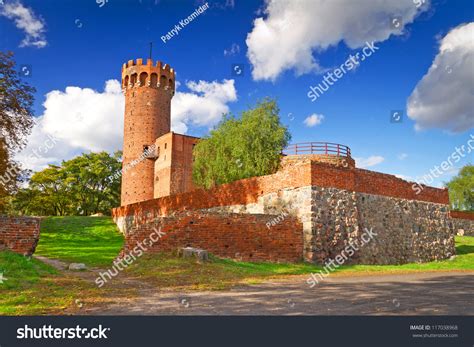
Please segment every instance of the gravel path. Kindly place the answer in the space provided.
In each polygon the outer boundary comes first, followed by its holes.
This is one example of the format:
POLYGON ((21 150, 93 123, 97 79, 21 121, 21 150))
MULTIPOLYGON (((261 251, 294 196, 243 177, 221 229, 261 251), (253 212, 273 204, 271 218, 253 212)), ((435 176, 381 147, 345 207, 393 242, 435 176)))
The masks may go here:
POLYGON ((474 315, 474 272, 430 272, 406 274, 388 275, 354 276, 349 277, 335 276, 329 278, 312 289, 306 283, 306 277, 298 276, 280 281, 265 282, 259 285, 242 286, 223 291, 189 292, 180 292, 162 291, 141 286, 139 298, 104 307, 88 308, 83 314, 104 315, 474 315))

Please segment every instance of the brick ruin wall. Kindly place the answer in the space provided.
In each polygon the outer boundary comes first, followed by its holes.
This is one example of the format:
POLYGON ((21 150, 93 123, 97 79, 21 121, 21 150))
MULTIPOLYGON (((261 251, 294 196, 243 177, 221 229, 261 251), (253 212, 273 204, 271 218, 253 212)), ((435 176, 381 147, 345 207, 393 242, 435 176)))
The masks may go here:
POLYGON ((12 217, 0 216, 0 250, 8 249, 14 252, 24 255, 32 255, 34 252, 38 243, 40 234, 40 219, 32 217, 12 217))
POLYGON ((217 213, 198 211, 177 213, 157 218, 131 228, 128 232, 122 255, 128 254, 141 244, 148 252, 165 251, 175 251, 179 248, 190 246, 205 249, 217 256, 247 261, 275 261, 294 262, 302 260, 302 254, 303 240, 300 222, 294 217, 288 218, 272 228, 267 228, 268 216, 264 215, 239 214, 231 213, 217 213), (154 232, 153 239, 146 241, 154 232))
MULTIPOLYGON (((365 229, 372 229, 377 235, 350 258, 350 262, 364 264, 400 264, 410 262, 422 262, 447 258, 454 254, 454 236, 455 218, 451 218, 448 207, 449 201, 447 190, 426 187, 417 195, 411 184, 394 176, 350 167, 346 168, 309 160, 285 158, 279 171, 272 175, 251 178, 219 186, 210 190, 200 190, 143 202, 114 209, 113 216, 125 236, 133 232, 138 237, 146 237, 151 225, 156 224, 160 219, 179 218, 180 213, 193 213, 202 219, 213 218, 212 237, 207 237, 206 242, 190 236, 205 232, 203 228, 198 233, 195 225, 186 225, 187 237, 177 237, 174 242, 161 247, 199 246, 219 255, 234 258, 236 253, 249 254, 262 247, 256 240, 263 239, 250 237, 245 245, 246 252, 242 251, 243 243, 227 252, 221 249, 218 239, 235 240, 246 236, 239 229, 238 223, 233 228, 222 225, 232 225, 237 215, 252 219, 255 231, 260 238, 277 230, 286 236, 300 234, 302 239, 302 246, 297 257, 286 254, 289 241, 267 249, 252 260, 282 260, 303 258, 307 261, 321 263, 339 254, 349 245, 360 242, 365 229), (298 227, 297 234, 292 233, 298 227), (235 239, 232 234, 240 236, 235 239)), ((169 229, 169 235, 183 232, 183 225, 177 221, 170 223, 178 229, 169 229)), ((292 239, 291 245, 296 245, 296 240, 292 239)), ((252 236, 252 229, 245 231, 252 236)), ((155 250, 161 249, 159 243, 155 250)), ((472 223, 469 227, 472 232, 472 223)))

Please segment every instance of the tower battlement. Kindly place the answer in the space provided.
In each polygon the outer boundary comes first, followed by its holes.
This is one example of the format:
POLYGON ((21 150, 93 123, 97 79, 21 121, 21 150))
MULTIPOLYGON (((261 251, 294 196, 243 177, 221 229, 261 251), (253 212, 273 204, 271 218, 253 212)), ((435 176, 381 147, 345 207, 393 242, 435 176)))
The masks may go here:
POLYGON ((130 60, 122 65, 122 88, 125 93, 128 89, 140 87, 145 87, 157 88, 169 91, 172 96, 175 92, 175 70, 168 65, 158 60, 154 65, 152 59, 147 59, 145 64, 143 59, 137 59, 135 60, 130 60))

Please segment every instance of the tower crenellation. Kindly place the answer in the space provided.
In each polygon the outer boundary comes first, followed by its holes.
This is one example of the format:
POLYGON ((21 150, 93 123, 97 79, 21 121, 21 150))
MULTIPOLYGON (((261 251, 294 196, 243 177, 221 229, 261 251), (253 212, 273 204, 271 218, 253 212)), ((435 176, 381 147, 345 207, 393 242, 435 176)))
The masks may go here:
POLYGON ((145 64, 142 58, 135 60, 130 60, 122 66, 122 88, 126 94, 128 89, 143 87, 160 88, 167 91, 173 96, 175 92, 175 71, 168 64, 158 61, 154 65, 152 59, 147 59, 145 64))

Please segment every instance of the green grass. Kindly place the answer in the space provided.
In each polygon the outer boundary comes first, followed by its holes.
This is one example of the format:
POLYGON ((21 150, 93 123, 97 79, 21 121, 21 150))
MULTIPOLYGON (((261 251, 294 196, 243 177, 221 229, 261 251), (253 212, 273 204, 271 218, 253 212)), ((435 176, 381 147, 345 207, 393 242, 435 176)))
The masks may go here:
POLYGON ((52 259, 56 259, 68 262, 84 263, 89 266, 108 266, 117 255, 122 247, 124 241, 115 224, 110 217, 49 217, 42 221, 40 240, 35 255, 41 255, 52 259))
MULTIPOLYGON (((136 294, 135 289, 123 284, 120 278, 134 278, 161 289, 210 290, 224 289, 240 283, 259 283, 266 279, 294 275, 303 275, 322 270, 321 266, 303 263, 258 263, 242 262, 218 258, 211 255, 209 262, 199 264, 193 259, 182 259, 171 253, 145 254, 100 290, 95 284, 67 273, 61 273, 42 262, 3 250, 0 254, 0 271, 6 279, 0 286, 0 315, 40 314, 57 314, 74 313, 75 303, 78 297, 89 305, 100 305, 106 302, 119 302, 136 294)), ((110 217, 51 217, 43 220, 40 240, 36 254, 68 262, 82 262, 89 266, 96 266, 105 269, 109 268, 122 247, 123 238, 110 217)), ((345 265, 338 268, 333 275, 365 275, 385 273, 398 273, 420 271, 474 271, 474 237, 462 237, 456 236, 456 259, 419 264, 389 265, 345 265)))
POLYGON ((9 251, 2 251, 0 254, 0 274, 3 273, 4 280, 0 284, 0 314, 4 315, 25 314, 36 314, 48 311, 64 305, 68 300, 68 296, 63 287, 55 282, 59 275, 57 270, 39 261, 32 258, 28 258, 9 251))
MULTIPOLYGON (((239 283, 258 283, 265 279, 291 275, 302 275, 322 270, 321 266, 303 263, 257 263, 241 262, 219 258, 211 256, 209 262, 201 264, 192 259, 180 259, 176 255, 168 253, 146 254, 124 271, 129 275, 161 288, 174 288, 178 287, 189 289, 224 289, 239 283)), ((474 271, 474 237, 463 236, 465 237, 456 237, 456 245, 457 255, 454 260, 449 260, 399 265, 343 265, 334 271, 334 275, 353 275, 358 274, 365 275, 385 273, 397 273, 431 271, 474 271)))

